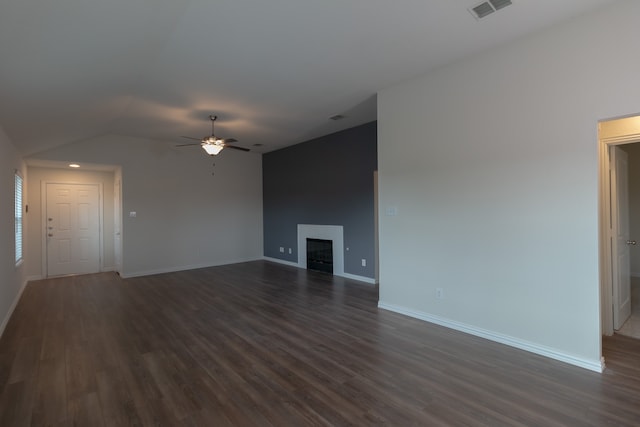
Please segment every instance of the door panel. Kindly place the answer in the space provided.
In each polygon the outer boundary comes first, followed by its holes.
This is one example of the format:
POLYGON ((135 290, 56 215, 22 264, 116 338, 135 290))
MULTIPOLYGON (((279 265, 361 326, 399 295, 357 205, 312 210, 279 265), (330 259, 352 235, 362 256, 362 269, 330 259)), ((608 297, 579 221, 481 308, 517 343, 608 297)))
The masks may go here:
POLYGON ((47 276, 94 273, 100 271, 100 195, 99 186, 94 184, 59 184, 47 183, 46 190, 47 276))
POLYGON ((629 222, 628 181, 628 156, 622 149, 616 146, 611 146, 612 185, 611 194, 612 223, 614 241, 612 242, 613 256, 613 305, 614 329, 620 329, 631 313, 630 274, 630 254, 629 243, 630 239, 629 222))
POLYGON ((119 179, 117 179, 114 184, 114 248, 115 268, 118 273, 122 273, 122 253, 121 220, 121 183, 119 179))

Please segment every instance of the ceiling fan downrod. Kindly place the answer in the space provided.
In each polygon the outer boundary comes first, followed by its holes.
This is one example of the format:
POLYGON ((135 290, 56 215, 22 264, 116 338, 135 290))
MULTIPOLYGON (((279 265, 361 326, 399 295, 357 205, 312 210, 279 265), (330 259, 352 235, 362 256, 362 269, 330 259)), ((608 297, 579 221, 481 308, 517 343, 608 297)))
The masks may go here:
POLYGON ((209 117, 212 123, 212 129, 211 136, 213 136, 215 135, 214 130, 214 123, 217 118, 218 117, 214 115, 210 115, 209 117))

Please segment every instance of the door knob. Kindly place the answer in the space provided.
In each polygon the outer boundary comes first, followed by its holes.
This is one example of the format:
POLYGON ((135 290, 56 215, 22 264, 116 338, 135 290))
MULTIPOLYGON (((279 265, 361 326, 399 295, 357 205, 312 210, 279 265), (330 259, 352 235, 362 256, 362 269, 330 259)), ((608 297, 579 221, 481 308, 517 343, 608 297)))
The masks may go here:
POLYGON ((633 245, 635 246, 637 244, 635 240, 627 240, 627 245, 633 245))

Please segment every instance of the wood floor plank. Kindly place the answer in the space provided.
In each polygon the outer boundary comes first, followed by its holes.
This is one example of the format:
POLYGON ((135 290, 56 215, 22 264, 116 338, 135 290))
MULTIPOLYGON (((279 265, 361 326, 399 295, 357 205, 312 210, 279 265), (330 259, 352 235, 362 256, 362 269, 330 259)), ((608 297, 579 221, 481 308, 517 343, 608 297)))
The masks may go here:
POLYGON ((0 395, 0 426, 10 426, 15 427, 26 426, 30 426, 33 415, 34 400, 36 389, 36 380, 34 376, 24 380, 7 384, 3 390, 2 395, 0 395))
POLYGON ((40 350, 41 340, 34 337, 30 337, 20 340, 9 376, 8 381, 10 383, 27 380, 34 375, 37 371, 40 350))
MULTIPOLYGON (((8 382, 13 366, 15 359, 15 351, 9 348, 4 348, 0 353, 0 390, 4 389, 4 388, 8 382)), ((1 343, 0 348, 2 348, 1 343)))
POLYGON ((46 323, 44 329, 41 350, 39 356, 41 360, 52 359, 60 359, 64 360, 65 354, 65 336, 64 321, 52 320, 46 323))
POLYGON ((66 370, 66 365, 64 357, 58 358, 50 358, 40 361, 39 372, 37 380, 37 387, 33 410, 33 416, 32 425, 39 425, 60 424, 66 422, 67 418, 66 370))
POLYGON ((98 373, 96 377, 99 398, 105 425, 109 426, 128 425, 143 425, 135 409, 135 404, 125 383, 118 371, 104 371, 98 373))
POLYGON ((0 341, 0 425, 211 426, 429 426, 434 425, 497 426, 640 426, 640 340, 616 336, 602 339, 607 368, 603 375, 377 308, 377 288, 351 280, 262 261, 225 266, 128 279, 109 273, 43 280, 29 283, 0 341))
POLYGON ((84 345, 71 345, 66 348, 65 358, 66 364, 66 389, 70 399, 90 393, 97 392, 96 376, 97 372, 92 349, 84 345))
POLYGON ((92 392, 85 394, 69 398, 68 407, 68 414, 72 425, 77 426, 91 426, 100 427, 105 425, 104 417, 103 417, 99 399, 97 392, 92 392))

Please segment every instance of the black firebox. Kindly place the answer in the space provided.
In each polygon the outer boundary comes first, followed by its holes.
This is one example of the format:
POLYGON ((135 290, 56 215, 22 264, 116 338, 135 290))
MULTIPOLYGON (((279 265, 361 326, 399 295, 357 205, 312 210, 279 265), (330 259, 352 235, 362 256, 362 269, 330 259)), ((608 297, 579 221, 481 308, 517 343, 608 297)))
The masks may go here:
POLYGON ((319 271, 333 274, 333 255, 332 240, 328 240, 307 238, 307 269, 319 271))

